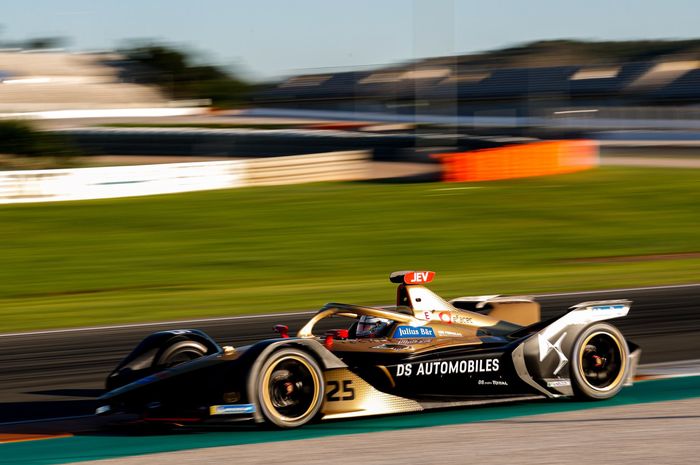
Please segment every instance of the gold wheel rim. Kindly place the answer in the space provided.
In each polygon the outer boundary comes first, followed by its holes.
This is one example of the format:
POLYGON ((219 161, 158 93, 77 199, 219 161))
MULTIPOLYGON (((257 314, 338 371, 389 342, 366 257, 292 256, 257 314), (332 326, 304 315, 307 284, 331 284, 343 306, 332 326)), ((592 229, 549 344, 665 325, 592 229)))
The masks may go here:
POLYGON ((316 372, 308 362, 308 361, 301 357, 296 355, 288 355, 277 360, 267 368, 263 376, 263 401, 268 411, 273 412, 280 419, 289 422, 294 422, 305 418, 314 408, 318 404, 320 380, 316 372), (282 361, 294 360, 305 367, 311 376, 314 387, 314 396, 307 409, 304 413, 295 417, 288 417, 281 414, 273 404, 270 395, 269 385, 270 379, 275 369, 282 361))
POLYGON ((599 392, 606 392, 611 390, 618 386, 621 381, 625 371, 627 361, 620 342, 616 336, 606 331, 599 331, 593 333, 586 338, 581 346, 578 356, 578 370, 582 380, 592 389, 599 392), (620 358, 620 368, 616 377, 611 383, 604 387, 598 387, 593 385, 588 381, 584 372, 583 371, 583 357, 585 348, 592 339, 600 335, 605 335, 612 339, 617 347, 620 358))

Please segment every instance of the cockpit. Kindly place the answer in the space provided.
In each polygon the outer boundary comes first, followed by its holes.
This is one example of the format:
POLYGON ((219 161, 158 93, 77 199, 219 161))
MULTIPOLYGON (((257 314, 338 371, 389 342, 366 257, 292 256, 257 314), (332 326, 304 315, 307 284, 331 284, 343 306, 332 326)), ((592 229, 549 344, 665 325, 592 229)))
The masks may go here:
POLYGON ((388 334, 395 322, 392 320, 386 318, 382 318, 369 315, 362 315, 354 325, 355 330, 354 333, 355 338, 361 339, 362 338, 381 338, 388 337, 388 334))
MULTIPOLYGON (((388 307, 369 307, 332 303, 328 304, 303 327, 298 333, 298 337, 313 337, 312 332, 315 324, 328 317, 342 317, 351 318, 355 320, 347 330, 342 330, 340 334, 347 335, 342 339, 378 339, 398 337, 407 337, 402 334, 397 336, 399 328, 423 326, 436 319, 443 323, 450 323, 451 312, 456 310, 453 306, 421 285, 432 282, 435 273, 428 271, 400 271, 390 274, 390 282, 398 284, 396 294, 396 306, 388 307)), ((423 335, 427 339, 435 338, 435 334, 430 335, 423 335)))

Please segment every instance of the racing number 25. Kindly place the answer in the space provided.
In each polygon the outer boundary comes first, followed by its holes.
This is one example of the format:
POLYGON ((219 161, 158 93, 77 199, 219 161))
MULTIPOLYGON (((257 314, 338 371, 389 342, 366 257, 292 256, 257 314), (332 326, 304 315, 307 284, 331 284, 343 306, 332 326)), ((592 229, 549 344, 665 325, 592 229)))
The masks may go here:
POLYGON ((342 385, 340 381, 328 381, 328 387, 330 388, 327 394, 326 398, 329 402, 345 400, 355 400, 355 391, 352 385, 352 380, 342 380, 342 385))

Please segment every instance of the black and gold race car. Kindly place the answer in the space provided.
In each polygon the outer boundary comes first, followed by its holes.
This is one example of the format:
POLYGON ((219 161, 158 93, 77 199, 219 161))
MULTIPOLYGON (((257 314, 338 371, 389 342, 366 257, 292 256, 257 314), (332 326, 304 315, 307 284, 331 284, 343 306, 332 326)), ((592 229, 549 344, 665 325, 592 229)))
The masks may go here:
POLYGON ((221 346, 198 330, 176 330, 154 333, 139 344, 109 376, 98 415, 119 412, 137 413, 147 420, 180 423, 198 423, 252 420, 285 428, 298 427, 311 421, 396 413, 526 399, 572 397, 587 399, 606 399, 616 395, 625 385, 631 384, 641 351, 606 320, 626 316, 632 302, 625 300, 582 302, 555 319, 540 321, 540 306, 530 298, 494 296, 462 297, 447 302, 425 287, 435 275, 428 271, 403 271, 390 274, 391 282, 398 284, 396 307, 369 307, 335 303, 326 304, 292 338, 284 325, 274 327, 280 336, 243 347, 221 346), (314 333, 330 323, 337 328, 314 333))

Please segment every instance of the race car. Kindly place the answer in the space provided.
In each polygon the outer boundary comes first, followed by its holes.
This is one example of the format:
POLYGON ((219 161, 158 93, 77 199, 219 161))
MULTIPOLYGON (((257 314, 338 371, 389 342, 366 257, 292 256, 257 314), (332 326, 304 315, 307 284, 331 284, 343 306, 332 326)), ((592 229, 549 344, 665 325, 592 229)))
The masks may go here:
POLYGON ((390 274, 390 282, 397 284, 396 306, 373 307, 334 303, 326 304, 291 338, 285 325, 275 326, 279 336, 242 347, 221 346, 200 330, 166 330, 148 336, 107 376, 107 391, 96 414, 133 413, 146 420, 182 424, 251 420, 284 428, 299 427, 312 421, 409 412, 501 402, 564 397, 595 400, 609 399, 632 381, 642 351, 606 320, 627 316, 631 303, 628 299, 577 303, 559 317, 541 322, 539 304, 529 297, 497 296, 461 297, 446 301, 425 287, 436 275, 430 271, 401 271, 390 274), (314 330, 330 323, 336 327, 317 335, 314 330))

